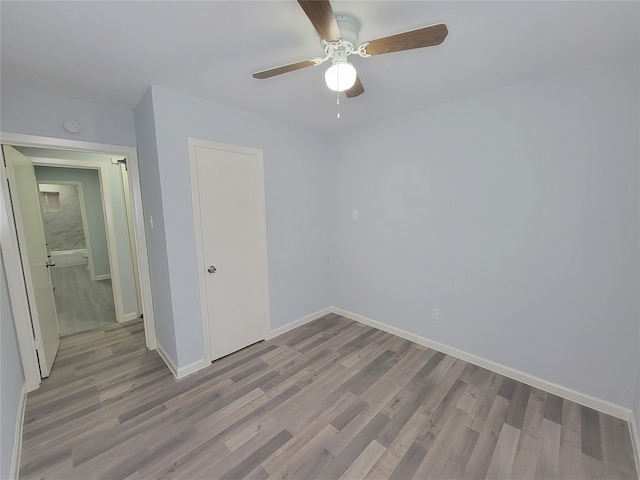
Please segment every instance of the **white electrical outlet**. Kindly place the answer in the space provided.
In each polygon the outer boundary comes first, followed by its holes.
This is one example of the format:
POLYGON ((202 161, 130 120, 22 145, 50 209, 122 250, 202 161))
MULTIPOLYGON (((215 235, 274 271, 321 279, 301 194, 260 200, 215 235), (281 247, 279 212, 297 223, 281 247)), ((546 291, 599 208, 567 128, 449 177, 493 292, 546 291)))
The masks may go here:
POLYGON ((358 209, 353 209, 352 212, 352 219, 354 220, 358 220, 359 218, 359 213, 358 209))
POLYGON ((440 312, 438 308, 433 308, 432 311, 432 320, 435 321, 439 321, 439 314, 440 312))

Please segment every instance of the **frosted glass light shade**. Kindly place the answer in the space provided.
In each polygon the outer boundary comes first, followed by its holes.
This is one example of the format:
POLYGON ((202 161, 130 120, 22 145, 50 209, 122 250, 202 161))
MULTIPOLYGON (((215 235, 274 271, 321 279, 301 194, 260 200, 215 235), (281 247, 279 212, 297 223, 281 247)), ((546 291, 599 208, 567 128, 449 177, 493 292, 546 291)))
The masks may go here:
POLYGON ((340 92, 347 90, 353 86, 356 80, 357 74, 355 69, 351 63, 345 62, 338 62, 340 63, 335 63, 325 72, 325 81, 329 89, 340 92))

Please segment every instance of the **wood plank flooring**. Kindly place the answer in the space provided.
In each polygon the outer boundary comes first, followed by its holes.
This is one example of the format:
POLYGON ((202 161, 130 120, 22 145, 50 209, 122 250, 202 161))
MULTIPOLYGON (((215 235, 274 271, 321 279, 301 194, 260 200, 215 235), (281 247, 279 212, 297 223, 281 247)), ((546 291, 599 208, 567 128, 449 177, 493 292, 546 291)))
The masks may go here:
POLYGON ((54 296, 60 335, 68 335, 74 333, 96 329, 116 322, 112 285, 110 279, 92 281, 86 265, 72 265, 74 266, 55 267, 50 269, 51 278, 54 289, 54 296))
POLYGON ((142 321, 64 337, 51 377, 44 380, 40 389, 28 395, 23 438, 20 478, 187 479, 371 479, 448 478, 452 479, 511 478, 637 478, 628 426, 625 422, 395 336, 332 314, 214 362, 210 367, 177 382, 156 353, 145 350, 142 321))

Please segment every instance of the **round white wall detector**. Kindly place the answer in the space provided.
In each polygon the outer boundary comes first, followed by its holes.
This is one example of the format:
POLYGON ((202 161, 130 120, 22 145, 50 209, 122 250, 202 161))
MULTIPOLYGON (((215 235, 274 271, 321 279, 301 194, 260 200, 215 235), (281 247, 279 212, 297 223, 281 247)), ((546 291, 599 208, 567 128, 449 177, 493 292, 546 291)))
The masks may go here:
POLYGON ((64 121, 63 126, 66 131, 70 133, 78 133, 80 129, 80 127, 79 123, 73 120, 68 120, 64 121))

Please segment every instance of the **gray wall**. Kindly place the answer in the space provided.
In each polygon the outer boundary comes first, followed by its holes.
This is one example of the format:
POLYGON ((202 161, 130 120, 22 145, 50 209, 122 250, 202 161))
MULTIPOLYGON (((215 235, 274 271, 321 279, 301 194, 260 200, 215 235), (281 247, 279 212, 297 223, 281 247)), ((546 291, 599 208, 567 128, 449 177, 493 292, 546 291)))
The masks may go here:
POLYGON ((97 170, 42 166, 34 166, 37 182, 72 181, 81 182, 83 190, 89 234, 91 242, 91 252, 96 276, 110 274, 109 256, 99 177, 97 170))
POLYGON ((4 263, 0 267, 0 368, 2 383, 0 390, 0 478, 5 479, 9 478, 14 449, 16 425, 19 420, 19 407, 20 399, 24 385, 24 377, 14 323, 13 313, 10 302, 4 263))
MULTIPOLYGON (((223 143, 262 149, 264 154, 270 311, 271 327, 276 328, 328 306, 331 300, 329 294, 330 273, 328 269, 329 221, 329 172, 326 162, 330 152, 325 136, 261 116, 209 102, 162 88, 152 87, 151 99, 147 94, 136 110, 136 127, 139 137, 144 129, 147 133, 145 142, 154 143, 149 125, 153 118, 157 151, 157 173, 152 156, 156 153, 150 144, 141 165, 141 178, 159 176, 160 190, 152 194, 146 189, 143 199, 147 216, 154 215, 155 228, 165 232, 155 232, 147 226, 148 241, 152 250, 167 252, 167 280, 160 280, 171 300, 177 358, 173 359, 180 368, 203 358, 199 305, 197 269, 188 162, 187 136, 223 143), (157 221, 156 215, 164 215, 163 223, 157 221)), ((143 156, 143 143, 139 147, 143 156)))
POLYGON ((636 386, 635 400, 633 405, 634 413, 634 417, 637 431, 640 432, 640 371, 639 369, 636 386))
MULTIPOLYGON (((634 418, 636 426, 636 430, 640 435, 640 365, 639 365, 636 383, 636 389, 634 402, 633 404, 634 418)), ((640 317, 638 321, 638 326, 639 344, 640 346, 640 317)), ((640 446, 636 445, 639 449, 640 446)), ((640 157, 638 160, 640 161, 640 157)))
POLYGON ((639 124, 638 59, 629 57, 615 61, 586 67, 455 101, 349 132, 339 142, 341 153, 333 163, 333 298, 337 306, 578 391, 632 408, 639 365, 638 317, 639 313, 639 124), (430 320, 433 307, 440 308, 440 321, 430 320), (360 221, 351 220, 351 209, 359 208, 360 221))
POLYGON ((34 135, 115 145, 135 147, 136 143, 132 111, 96 105, 78 100, 50 95, 38 92, 2 85, 0 93, 0 102, 2 106, 2 120, 1 131, 5 132, 34 135), (78 121, 81 127, 80 133, 75 134, 67 133, 63 127, 63 122, 70 119, 78 121))
POLYGON ((145 217, 147 250, 149 260, 149 267, 157 342, 171 359, 177 364, 176 327, 178 322, 174 322, 172 299, 172 279, 169 272, 165 230, 162 188, 159 169, 153 100, 151 87, 149 88, 137 106, 134 112, 136 135, 138 142, 138 156, 141 186, 145 217), (154 228, 150 228, 149 219, 153 219, 154 228))
MULTIPOLYGON (((273 329, 332 304, 413 332, 571 388, 635 409, 640 420, 638 302, 638 62, 630 58, 586 67, 437 106, 363 128, 337 139, 154 86, 135 110, 146 216, 153 215, 158 231, 147 230, 150 256, 160 278, 152 278, 159 340, 178 366, 188 365, 201 355, 194 239, 190 202, 186 136, 264 149, 271 315, 273 329), (441 319, 436 324, 430 320, 431 307, 441 308, 441 319), (351 209, 360 209, 360 221, 351 220, 351 209)), ((135 146, 132 113, 2 86, 2 131, 135 146), (64 133, 60 124, 77 112, 84 129, 76 136, 64 133)))

